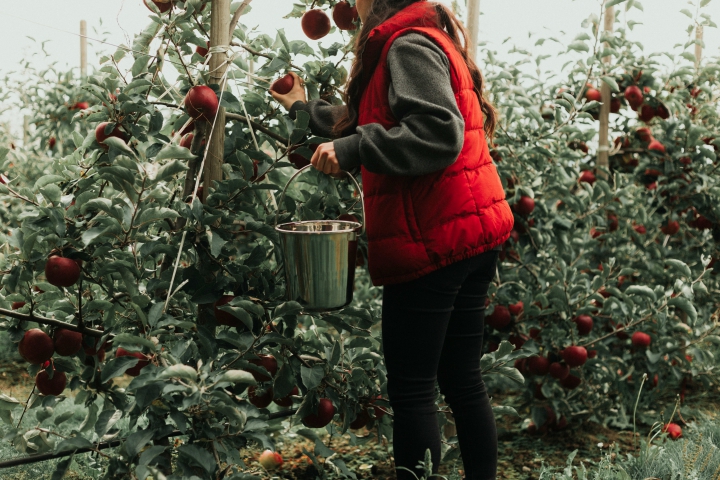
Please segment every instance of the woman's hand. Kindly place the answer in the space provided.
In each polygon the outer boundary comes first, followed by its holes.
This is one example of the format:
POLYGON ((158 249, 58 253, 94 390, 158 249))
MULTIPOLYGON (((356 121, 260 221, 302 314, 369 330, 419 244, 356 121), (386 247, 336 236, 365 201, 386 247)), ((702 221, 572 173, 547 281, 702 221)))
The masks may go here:
POLYGON ((271 90, 270 91, 271 96, 287 110, 289 111, 292 105, 297 101, 306 102, 306 93, 304 89, 304 82, 298 75, 293 72, 288 73, 293 77, 294 81, 293 87, 288 93, 283 95, 271 90))
POLYGON ((311 159, 311 164, 318 170, 326 174, 337 176, 341 175, 341 169, 335 153, 334 144, 331 142, 319 144, 311 159))

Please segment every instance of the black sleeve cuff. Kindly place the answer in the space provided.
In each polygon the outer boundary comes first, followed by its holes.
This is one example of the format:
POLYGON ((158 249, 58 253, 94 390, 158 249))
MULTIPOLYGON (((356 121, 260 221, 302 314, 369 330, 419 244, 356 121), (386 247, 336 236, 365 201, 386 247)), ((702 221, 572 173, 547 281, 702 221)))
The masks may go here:
POLYGON ((298 110, 302 110, 307 112, 310 113, 309 107, 306 103, 299 100, 298 99, 291 107, 289 111, 289 115, 292 120, 296 120, 296 113, 298 110))
POLYGON ((350 172, 357 168, 361 165, 360 154, 360 134, 354 134, 343 138, 335 139, 333 142, 337 159, 340 166, 343 171, 350 172))

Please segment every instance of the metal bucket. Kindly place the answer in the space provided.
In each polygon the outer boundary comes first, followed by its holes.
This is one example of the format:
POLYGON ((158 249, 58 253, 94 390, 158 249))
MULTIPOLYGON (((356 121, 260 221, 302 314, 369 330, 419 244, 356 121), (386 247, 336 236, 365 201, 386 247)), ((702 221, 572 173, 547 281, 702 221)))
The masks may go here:
MULTIPOLYGON (((280 238, 287 287, 286 299, 300 302, 306 311, 322 312, 340 309, 346 306, 352 301, 355 272, 355 263, 357 251, 357 237, 364 232, 364 225, 355 222, 335 220, 327 220, 292 222, 277 225, 278 218, 276 213, 275 228, 280 238)), ((309 165, 299 170, 289 180, 282 192, 278 205, 282 207, 287 188, 296 177, 313 165, 309 165)), ((365 215, 362 192, 359 185, 353 176, 348 174, 360 194, 360 200, 363 210, 363 220, 365 215)))

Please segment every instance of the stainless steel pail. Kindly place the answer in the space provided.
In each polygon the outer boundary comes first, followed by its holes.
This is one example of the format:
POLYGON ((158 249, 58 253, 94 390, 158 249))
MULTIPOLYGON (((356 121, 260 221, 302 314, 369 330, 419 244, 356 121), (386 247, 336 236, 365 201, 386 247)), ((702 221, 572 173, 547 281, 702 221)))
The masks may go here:
MULTIPOLYGON (((280 238, 286 281, 286 299, 300 302, 306 311, 331 311, 345 307, 352 301, 357 247, 357 237, 363 233, 364 226, 355 222, 335 220, 319 220, 284 223, 275 226, 280 238)), ((312 166, 308 165, 294 174, 284 188, 278 205, 283 205, 285 192, 292 181, 301 173, 312 166)), ((362 192, 356 180, 349 175, 358 190, 362 202, 362 192)))

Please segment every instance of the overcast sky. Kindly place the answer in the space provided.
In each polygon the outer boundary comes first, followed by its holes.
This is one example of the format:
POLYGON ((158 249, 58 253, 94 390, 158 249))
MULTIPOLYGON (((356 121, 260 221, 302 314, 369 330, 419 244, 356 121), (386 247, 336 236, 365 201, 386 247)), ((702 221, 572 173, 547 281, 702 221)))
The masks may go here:
MULTIPOLYGON (((105 38, 112 44, 129 43, 133 35, 141 31, 149 22, 149 12, 140 0, 51 0, 13 1, 3 0, 8 10, 1 15, 0 44, 6 46, 0 50, 0 74, 17 68, 22 59, 29 58, 38 66, 56 60, 61 67, 69 66, 75 68, 79 67, 79 24, 81 19, 88 21, 88 36, 95 38, 105 38), (40 42, 44 42, 44 48, 50 55, 49 60, 32 54, 38 53, 40 42)), ((546 44, 546 52, 534 46, 537 37, 527 38, 530 33, 542 36, 563 36, 569 40, 582 30, 581 22, 591 14, 600 12, 600 0, 481 0, 480 40, 488 42, 487 47, 498 51, 500 55, 512 45, 528 49, 534 53, 556 53, 559 48, 553 43, 546 44)), ((632 8, 627 17, 622 8, 621 19, 640 22, 631 34, 632 38, 642 42, 648 52, 676 52, 676 44, 688 41, 686 29, 692 20, 679 12, 684 8, 691 8, 686 0, 638 0, 644 4, 644 12, 632 8)), ((292 8, 292 4, 304 0, 253 0, 251 12, 243 17, 243 22, 271 35, 279 28, 284 28, 289 39, 306 39, 301 30, 299 19, 282 19, 292 8)), ((720 52, 720 31, 710 27, 705 34, 706 56, 718 56, 720 52)), ((113 52, 115 48, 91 41, 89 45, 89 64, 97 67, 97 52, 113 52)), ((720 0, 713 0, 704 10, 720 24, 720 0)), ((339 33, 321 40, 325 44, 341 39, 339 33)))

